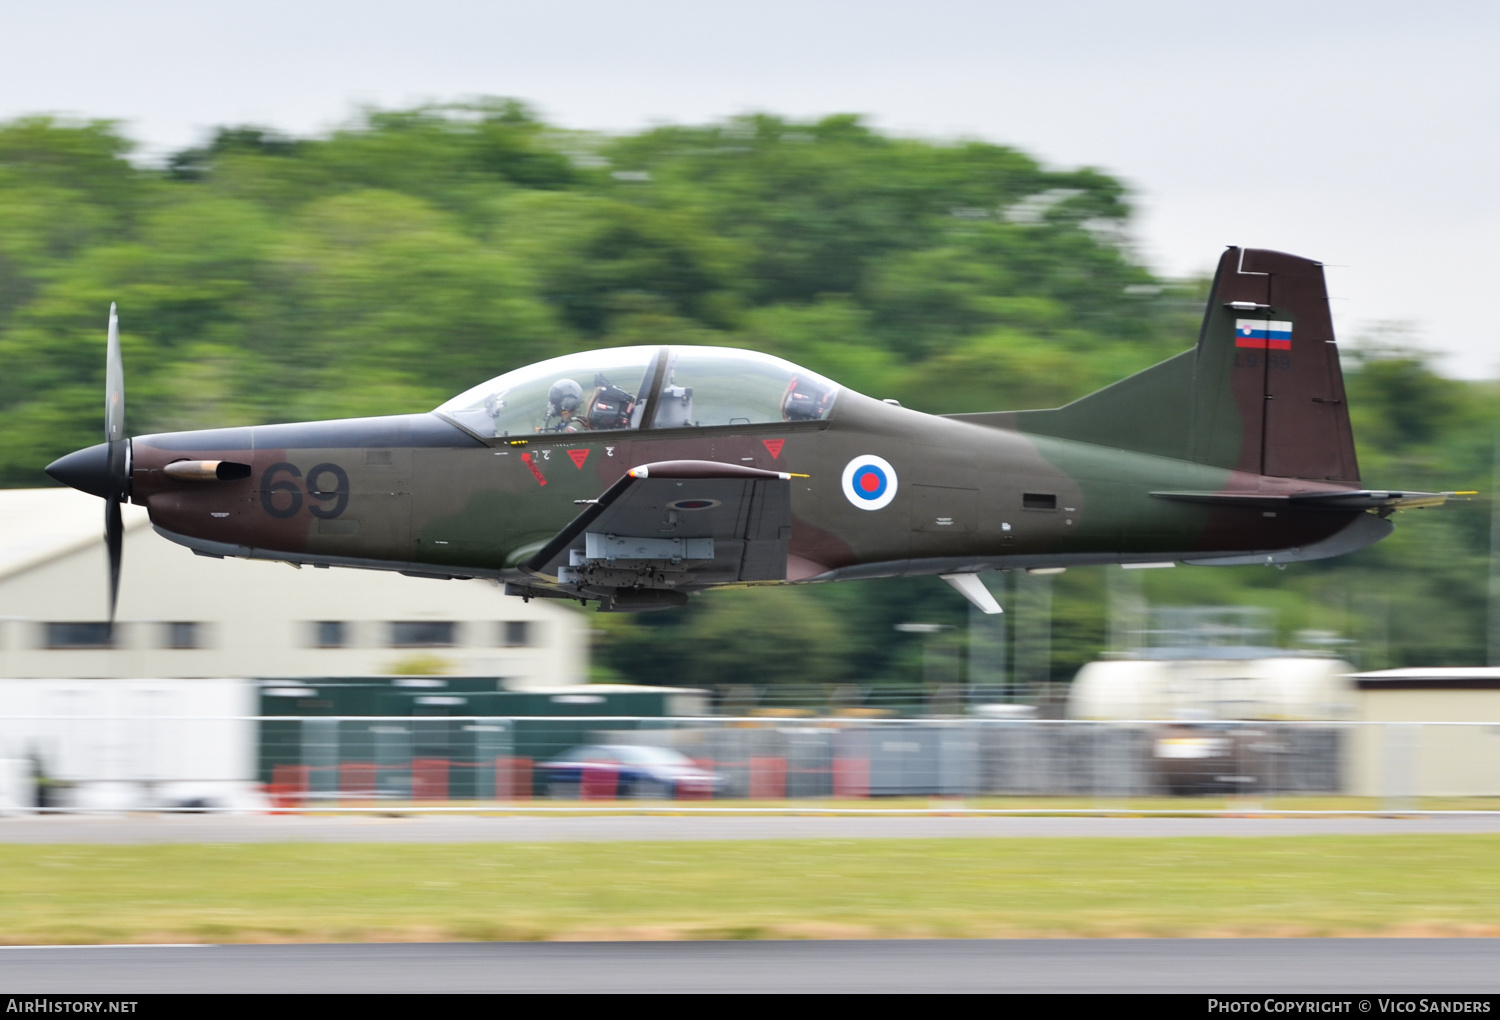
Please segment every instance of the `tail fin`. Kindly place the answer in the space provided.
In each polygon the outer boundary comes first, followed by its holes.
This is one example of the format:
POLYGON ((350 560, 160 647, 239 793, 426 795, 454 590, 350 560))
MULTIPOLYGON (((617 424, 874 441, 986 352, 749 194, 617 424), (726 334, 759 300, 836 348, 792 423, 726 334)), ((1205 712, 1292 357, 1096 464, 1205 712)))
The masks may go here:
POLYGON ((954 416, 979 423, 1176 458, 1248 473, 1358 484, 1359 474, 1321 263, 1280 252, 1230 247, 1220 259, 1197 347, 1058 409, 954 416))

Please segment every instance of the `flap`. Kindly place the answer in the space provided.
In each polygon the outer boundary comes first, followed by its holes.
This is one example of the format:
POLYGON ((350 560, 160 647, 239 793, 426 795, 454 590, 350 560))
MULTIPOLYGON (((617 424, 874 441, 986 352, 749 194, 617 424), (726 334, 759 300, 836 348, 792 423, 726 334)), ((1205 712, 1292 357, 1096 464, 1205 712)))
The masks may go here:
POLYGON ((589 535, 599 536, 592 542, 594 553, 621 545, 606 538, 650 539, 637 545, 659 550, 678 538, 682 552, 677 562, 623 559, 595 566, 593 583, 585 570, 576 582, 580 588, 698 585, 750 581, 785 580, 791 521, 789 473, 704 461, 668 461, 634 467, 587 507, 524 565, 524 570, 550 579, 564 575, 590 554, 589 535), (712 559, 692 559, 711 549, 712 559))

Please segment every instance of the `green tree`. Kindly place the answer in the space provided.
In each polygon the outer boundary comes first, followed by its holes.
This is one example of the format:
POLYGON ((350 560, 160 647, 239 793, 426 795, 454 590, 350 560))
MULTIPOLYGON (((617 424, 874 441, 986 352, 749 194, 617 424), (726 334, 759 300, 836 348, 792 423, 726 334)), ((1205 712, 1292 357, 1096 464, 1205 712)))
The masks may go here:
MULTIPOLYGON (((1129 197, 1121 183, 1093 169, 1052 170, 1012 148, 975 141, 940 143, 887 136, 849 115, 802 122, 763 114, 611 137, 558 129, 510 99, 365 111, 323 136, 293 138, 265 125, 226 126, 158 168, 129 160, 133 144, 115 124, 27 117, 0 126, 0 485, 40 485, 49 460, 100 439, 104 327, 110 301, 120 303, 133 432, 423 410, 496 373, 567 351, 620 344, 694 343, 742 346, 778 354, 859 390, 935 413, 1059 405, 1194 344, 1207 282, 1158 280, 1130 254, 1129 197)), ((945 642, 964 634, 968 606, 937 578, 899 578, 850 584, 708 594, 682 612, 601 618, 603 670, 641 681, 695 683, 916 683, 922 675, 922 640, 893 628, 903 622, 941 623, 945 642)), ((1382 664, 1481 662, 1485 646, 1489 504, 1477 502, 1434 513, 1406 513, 1394 538, 1350 558, 1289 568, 1189 568, 1151 573, 1145 590, 1155 604, 1249 604, 1275 609, 1284 640, 1308 625, 1357 636, 1382 664)), ((1386 328, 1345 359, 1352 416, 1367 484, 1487 490, 1497 427, 1493 386, 1446 379, 1400 330, 1386 328)), ((1104 644, 1102 568, 1070 571, 1054 584, 1053 678, 1065 679, 1104 644)))

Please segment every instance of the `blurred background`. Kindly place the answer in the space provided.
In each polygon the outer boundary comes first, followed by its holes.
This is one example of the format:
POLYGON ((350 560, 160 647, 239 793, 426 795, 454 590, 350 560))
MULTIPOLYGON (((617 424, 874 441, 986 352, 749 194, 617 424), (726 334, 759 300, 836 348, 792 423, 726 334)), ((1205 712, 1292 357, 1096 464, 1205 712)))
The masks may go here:
MULTIPOLYGON (((1327 260, 1365 244, 1360 260, 1391 267, 1331 279, 1361 306, 1336 305, 1361 470, 1367 485, 1490 492, 1500 459, 1487 274, 1493 208, 1476 182, 1494 157, 1482 132, 1444 132, 1494 109, 1495 88, 1474 88, 1478 9, 1409 22, 1380 4, 1289 20, 1286 42, 1251 52, 1231 24, 1161 3, 1124 22, 1105 5, 1075 3, 1050 16, 941 3, 909 28, 885 5, 712 17, 664 3, 627 24, 595 4, 548 15, 454 4, 421 19, 400 4, 377 5, 359 25, 271 5, 253 22, 148 4, 129 17, 85 3, 68 17, 34 13, 0 47, 11 67, 0 123, 0 486, 37 489, 52 458, 98 441, 105 312, 119 302, 134 434, 225 425, 426 411, 485 377, 568 351, 641 343, 719 344, 776 353, 867 394, 933 413, 1057 406, 1193 345, 1219 243, 1269 246, 1327 260), (413 99, 434 90, 515 98, 413 99)), ((980 620, 936 577, 708 594, 675 612, 613 616, 504 608, 419 610, 426 588, 352 615, 289 608, 275 633, 288 654, 240 669, 256 677, 506 675, 520 687, 596 683, 693 688, 720 712, 885 710, 942 714, 988 703, 1061 717, 1084 666, 1156 647, 1221 646, 1336 659, 1362 670, 1500 665, 1492 503, 1483 498, 1401 518, 1394 537, 1356 555, 1286 569, 1075 570, 995 579, 1006 620, 980 620), (1171 611, 1238 611, 1233 636, 1171 611), (366 648, 358 661, 298 657, 294 651, 366 648)), ((228 648, 249 616, 154 605, 127 586, 119 634, 65 628, 102 618, 63 585, 39 596, 19 575, 86 540, 46 504, 13 502, 5 651, 9 676, 224 676, 224 665, 123 652, 228 648)))
MULTIPOLYGON (((575 349, 660 342, 746 347, 778 354, 868 394, 934 413, 1057 406, 1194 344, 1207 281, 1158 277, 1124 246, 1132 211, 1125 186, 1099 170, 1056 171, 1007 146, 893 138, 844 115, 801 123, 763 115, 613 136, 563 131, 509 99, 368 113, 329 135, 296 139, 267 128, 227 127, 158 166, 132 163, 130 139, 119 125, 30 117, 0 124, 0 480, 12 488, 48 485, 41 466, 97 439, 104 313, 120 304, 134 434, 224 425, 424 411, 487 376, 575 349)), ((715 686, 731 668, 739 683, 874 684, 950 679, 967 640, 967 604, 934 578, 706 595, 681 612, 591 617, 593 679, 715 686)), ((1309 629, 1345 639, 1345 655, 1362 668, 1486 663, 1491 519, 1487 500, 1404 514, 1394 537, 1357 555, 1280 571, 1253 567, 1146 572, 1139 593, 1151 605, 1248 605, 1272 609, 1278 645, 1309 629)), ((1490 488, 1496 422, 1495 385, 1445 376, 1413 335, 1396 328, 1368 329, 1344 359, 1364 480, 1433 490, 1490 488)), ((1051 616, 1048 664, 1029 680, 1065 682, 1109 645, 1106 571, 1090 567, 1047 579, 1051 616)))

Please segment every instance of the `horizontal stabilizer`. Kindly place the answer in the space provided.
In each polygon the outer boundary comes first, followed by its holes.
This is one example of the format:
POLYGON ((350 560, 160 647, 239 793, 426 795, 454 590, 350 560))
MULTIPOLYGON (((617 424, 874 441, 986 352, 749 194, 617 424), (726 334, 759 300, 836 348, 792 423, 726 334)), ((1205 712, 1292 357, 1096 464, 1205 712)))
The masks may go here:
POLYGON ((1476 494, 1472 492, 1428 492, 1361 489, 1354 490, 1277 494, 1254 492, 1151 492, 1152 497, 1182 502, 1264 509, 1347 511, 1380 510, 1397 510, 1439 506, 1451 498, 1462 498, 1476 494))

